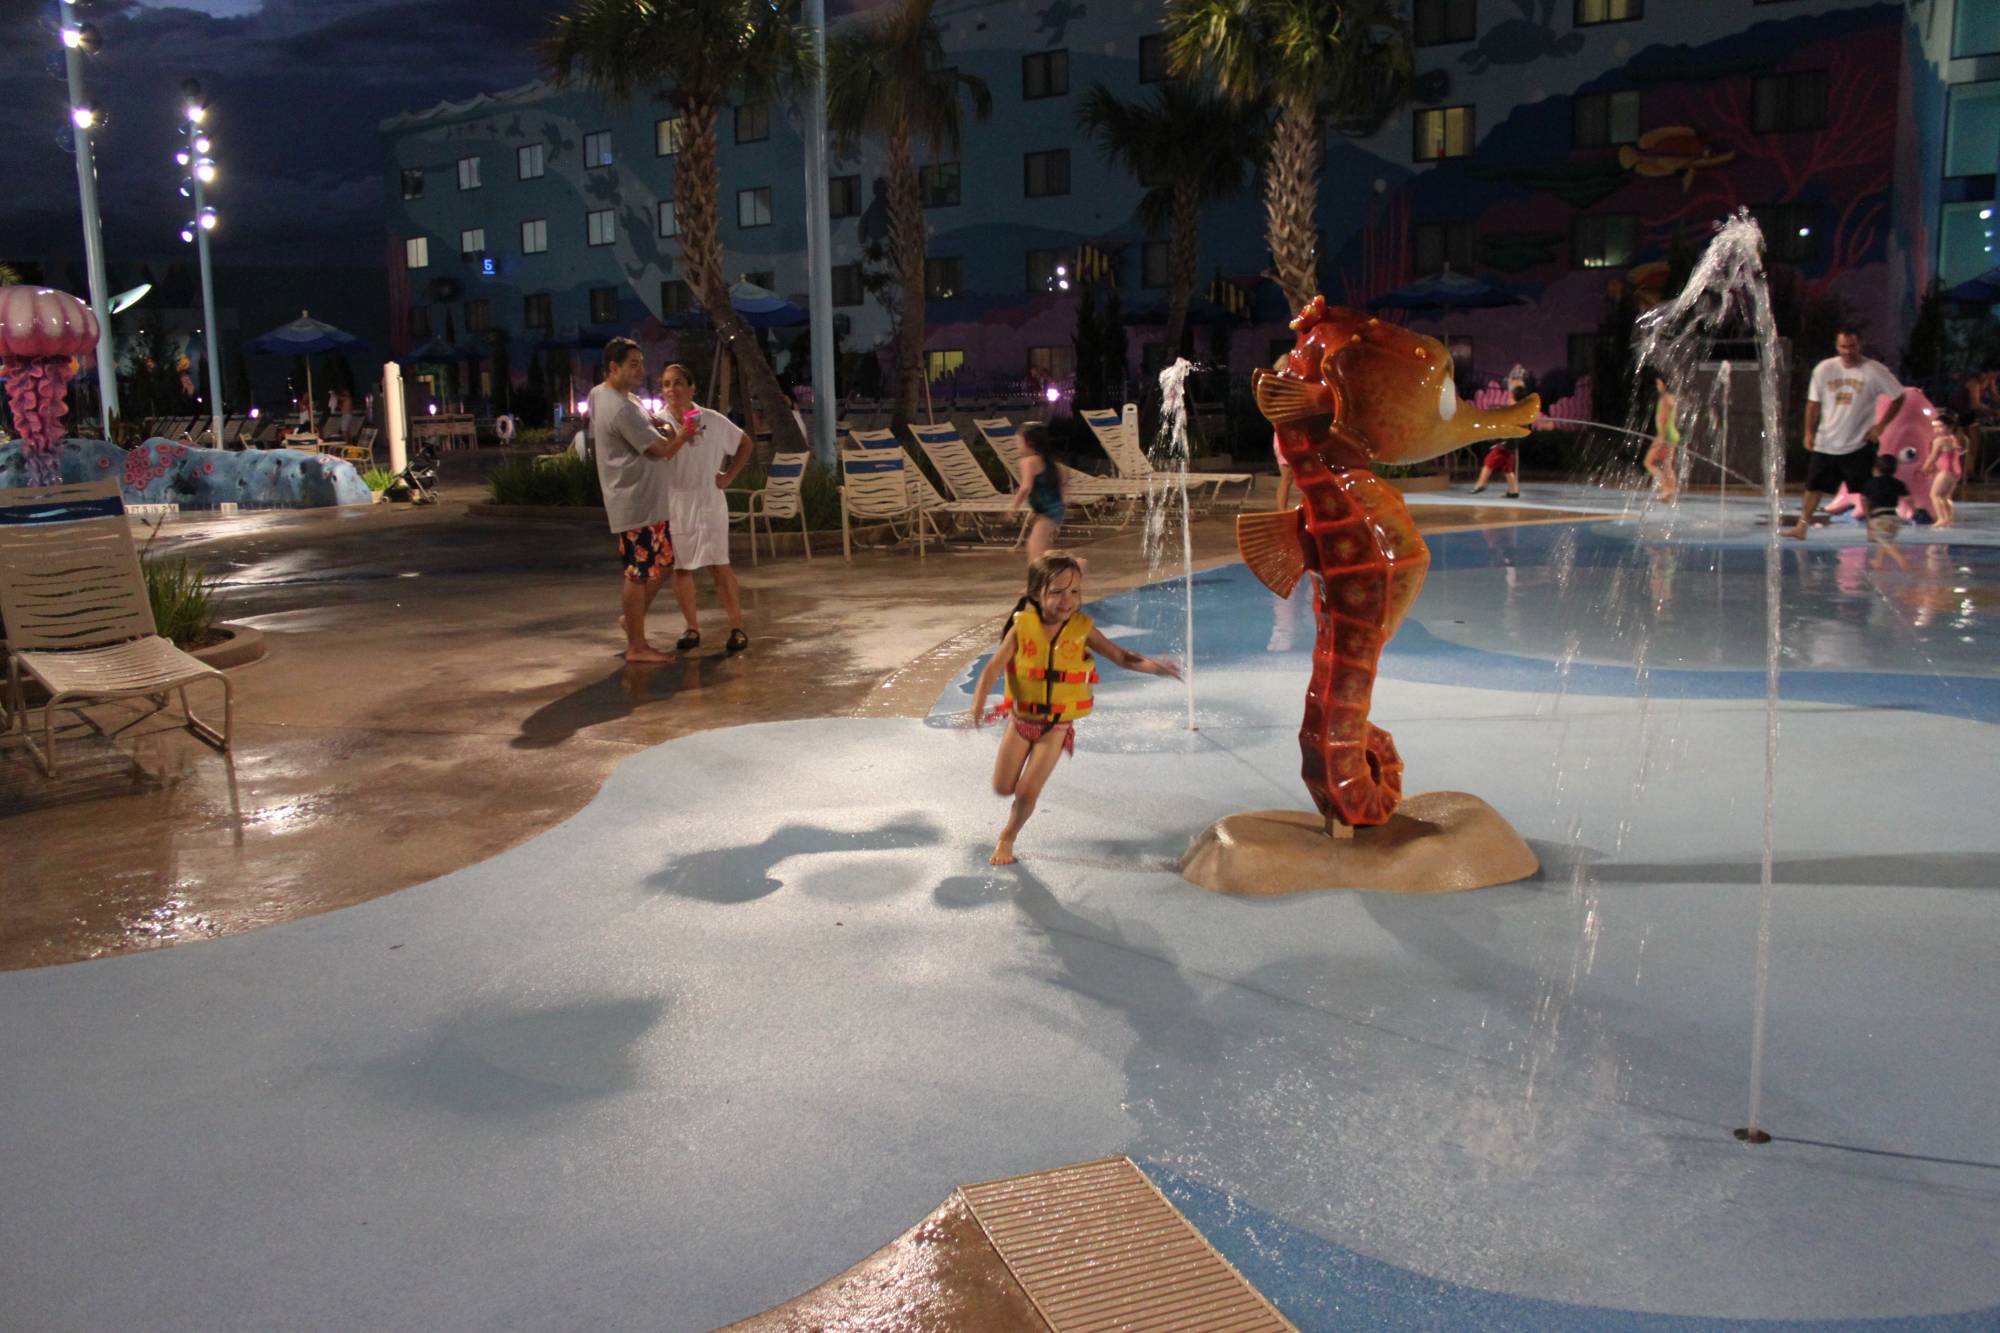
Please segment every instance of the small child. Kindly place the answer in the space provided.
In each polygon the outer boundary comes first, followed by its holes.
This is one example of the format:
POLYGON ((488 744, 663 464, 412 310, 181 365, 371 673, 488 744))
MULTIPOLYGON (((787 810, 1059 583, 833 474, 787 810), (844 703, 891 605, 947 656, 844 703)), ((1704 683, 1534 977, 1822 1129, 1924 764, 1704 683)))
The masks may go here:
POLYGON ((1506 484, 1506 498, 1519 498, 1518 473, 1518 451, 1514 441, 1502 439, 1495 442, 1484 458, 1481 469, 1471 493, 1478 494, 1485 490, 1492 475, 1496 472, 1503 474, 1506 484))
POLYGON ((996 678, 1005 672, 1005 701, 997 711, 1011 714, 1011 722, 1000 743, 992 781, 996 794, 1013 797, 1012 809, 989 863, 1002 866, 1014 862, 1013 842, 1034 811, 1041 791, 1062 754, 1074 752, 1074 724, 1093 709, 1094 652, 1128 669, 1178 679, 1181 672, 1176 664, 1158 662, 1114 644, 1095 628, 1091 618, 1081 614, 1083 566, 1076 557, 1058 550, 1038 556, 1029 566, 1027 592, 1016 607, 1005 635, 976 680, 972 713, 975 726, 986 721, 985 701, 996 678))
POLYGON ((1898 503, 1909 495, 1908 487, 1895 475, 1899 463, 1892 455, 1879 455, 1874 461, 1874 473, 1862 487, 1862 502, 1869 540, 1877 549, 1870 562, 1872 566, 1882 554, 1888 554, 1906 573, 1909 568, 1906 558, 1892 546, 1903 523, 1898 514, 1898 503))

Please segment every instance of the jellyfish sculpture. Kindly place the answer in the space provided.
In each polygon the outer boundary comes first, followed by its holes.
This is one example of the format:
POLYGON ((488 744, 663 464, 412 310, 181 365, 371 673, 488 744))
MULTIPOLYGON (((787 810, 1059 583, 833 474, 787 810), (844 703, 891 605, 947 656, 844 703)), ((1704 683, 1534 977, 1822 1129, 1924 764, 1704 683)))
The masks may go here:
POLYGON ((0 286, 0 377, 4 377, 16 431, 22 439, 30 485, 56 485, 61 481, 60 448, 67 385, 79 358, 94 353, 100 326, 89 306, 64 292, 29 286, 0 286))

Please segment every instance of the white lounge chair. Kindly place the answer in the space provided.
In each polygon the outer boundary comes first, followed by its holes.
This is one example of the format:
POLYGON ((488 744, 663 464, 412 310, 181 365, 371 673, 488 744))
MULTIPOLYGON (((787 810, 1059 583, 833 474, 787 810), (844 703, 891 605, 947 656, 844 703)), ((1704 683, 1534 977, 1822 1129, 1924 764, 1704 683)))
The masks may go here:
POLYGON ((844 449, 840 451, 841 483, 839 488, 844 560, 852 561, 850 517, 885 522, 901 540, 914 533, 920 559, 925 557, 925 529, 932 521, 919 503, 907 476, 911 464, 899 448, 892 452, 878 449, 844 449))
POLYGON ((188 731, 225 752, 229 746, 234 706, 229 678, 159 636, 116 479, 55 487, 0 489, 0 613, 7 627, 6 727, 21 729, 26 744, 47 774, 55 773, 55 713, 74 712, 100 734, 112 735, 166 708, 169 694, 178 696, 188 731), (81 711, 81 702, 141 697, 153 704, 147 712, 108 733, 81 711), (187 704, 186 686, 208 680, 222 685, 224 716, 220 732, 197 717, 187 704), (37 682, 50 696, 42 708, 42 744, 36 745, 26 710, 23 678, 37 682))
MULTIPOLYGON (((1121 478, 1150 485, 1161 475, 1152 466, 1139 440, 1136 405, 1127 404, 1123 411, 1086 409, 1078 412, 1111 460, 1121 478)), ((1198 471, 1190 467, 1187 476, 1190 496, 1203 511, 1211 509, 1220 501, 1222 489, 1229 486, 1243 486, 1238 508, 1249 499, 1256 479, 1254 474, 1198 471)))
MULTIPOLYGON (((1108 514, 1117 516, 1121 526, 1128 522, 1147 493, 1147 485, 1115 477, 1102 477, 1080 472, 1059 463, 1070 504, 1084 511, 1087 519, 1093 520, 1108 514)), ((998 458, 1013 484, 1020 486, 1019 431, 1009 417, 975 418, 974 424, 998 458)))
MULTIPOLYGON (((948 423, 911 426, 912 433, 924 455, 950 493, 952 502, 948 512, 973 518, 975 532, 984 537, 984 525, 980 520, 997 519, 1002 526, 1014 519, 1012 497, 995 486, 954 426, 948 423)), ((1019 544, 1028 524, 1024 515, 1016 525, 1014 544, 1019 544)))
POLYGON ((802 497, 803 476, 812 456, 809 452, 773 454, 767 472, 765 486, 749 493, 746 511, 731 516, 732 521, 744 521, 749 534, 753 566, 758 563, 757 526, 761 519, 775 557, 776 550, 771 525, 771 519, 798 520, 805 558, 811 560, 810 540, 802 497))

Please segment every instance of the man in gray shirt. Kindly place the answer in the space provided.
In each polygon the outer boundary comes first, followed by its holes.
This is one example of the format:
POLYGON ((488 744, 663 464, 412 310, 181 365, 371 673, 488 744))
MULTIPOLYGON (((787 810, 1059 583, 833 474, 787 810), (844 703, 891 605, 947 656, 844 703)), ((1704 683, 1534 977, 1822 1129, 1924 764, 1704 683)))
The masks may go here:
POLYGON ((604 380, 588 395, 591 442, 610 529, 617 535, 623 571, 621 624, 627 636, 626 662, 655 665, 672 659, 646 642, 645 617, 671 563, 672 550, 667 529, 666 461, 679 452, 686 440, 678 423, 651 420, 635 395, 645 380, 644 358, 635 342, 623 337, 611 339, 604 351, 604 380))

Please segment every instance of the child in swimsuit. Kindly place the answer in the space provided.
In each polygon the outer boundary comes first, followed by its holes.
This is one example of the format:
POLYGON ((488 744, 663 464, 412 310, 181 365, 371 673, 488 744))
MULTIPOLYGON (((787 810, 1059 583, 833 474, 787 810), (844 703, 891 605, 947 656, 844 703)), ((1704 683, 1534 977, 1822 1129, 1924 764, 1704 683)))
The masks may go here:
POLYGON ((1938 528, 1951 528, 1955 521, 1955 504, 1951 497, 1963 475, 1964 459, 1969 450, 1965 430, 1959 419, 1947 412, 1940 412, 1937 417, 1935 434, 1922 470, 1933 474, 1930 489, 1930 497, 1938 528))
POLYGON ((1076 556, 1053 550, 1037 557, 1029 567, 1027 593, 1017 605, 1004 637, 976 679, 972 715, 975 726, 986 721, 985 701, 996 678, 1005 673, 1005 701, 996 712, 1010 714, 1010 724, 1002 736, 992 778, 995 793, 1013 798, 1012 810, 989 862, 998 866, 1015 862, 1013 843, 1035 808, 1040 794, 1062 754, 1074 752, 1074 723, 1092 710, 1095 654, 1128 669, 1178 679, 1181 670, 1171 662, 1158 662, 1113 643, 1096 629, 1090 617, 1081 614, 1083 568, 1076 556))
POLYGON ((1008 511, 1009 520, 1026 504, 1034 516, 1026 543, 1030 564, 1051 549, 1066 515, 1066 481, 1056 460, 1051 456, 1047 427, 1040 423, 1028 423, 1019 430, 1021 485, 1008 511))
POLYGON ((1908 487, 1895 475, 1898 464, 1895 457, 1885 454, 1875 458, 1873 474, 1862 488, 1862 501, 1868 537, 1875 550, 1869 561, 1871 569, 1886 555, 1907 573, 1909 567, 1907 560, 1893 545, 1902 525, 1898 512, 1898 504, 1909 495, 1908 487))
POLYGON ((1655 479, 1659 500, 1670 503, 1676 499, 1678 484, 1676 453, 1682 441, 1677 421, 1677 403, 1663 376, 1655 375, 1655 384, 1658 397, 1655 416, 1655 434, 1644 457, 1643 466, 1655 479))

